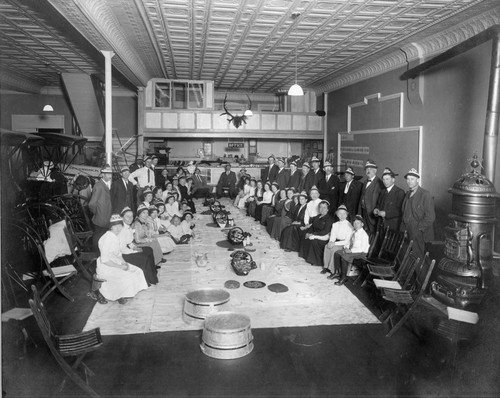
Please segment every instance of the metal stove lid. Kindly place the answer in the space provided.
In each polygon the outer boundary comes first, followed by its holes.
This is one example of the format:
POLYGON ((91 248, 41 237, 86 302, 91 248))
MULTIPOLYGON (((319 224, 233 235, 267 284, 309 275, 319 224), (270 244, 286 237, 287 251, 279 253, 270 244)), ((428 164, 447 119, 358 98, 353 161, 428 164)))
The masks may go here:
POLYGON ((453 185, 449 192, 460 195, 477 194, 488 197, 497 197, 498 195, 492 182, 480 173, 481 168, 481 164, 478 160, 475 153, 470 164, 472 169, 467 173, 462 175, 453 185))

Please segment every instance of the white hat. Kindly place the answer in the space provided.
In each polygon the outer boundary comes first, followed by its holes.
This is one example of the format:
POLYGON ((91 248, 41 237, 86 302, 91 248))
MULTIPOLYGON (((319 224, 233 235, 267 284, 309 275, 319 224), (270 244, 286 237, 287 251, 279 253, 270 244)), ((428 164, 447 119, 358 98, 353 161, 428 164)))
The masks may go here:
POLYGON ((377 169, 378 167, 375 163, 374 161, 369 159, 366 163, 364 167, 365 169, 368 168, 373 168, 377 169))
POLYGON ((113 173, 113 172, 110 165, 106 164, 103 169, 101 169, 100 173, 113 173))
POLYGON ((420 175, 418 171, 414 168, 413 168, 408 171, 408 173, 404 176, 405 180, 408 176, 413 176, 419 178, 420 178, 420 175))

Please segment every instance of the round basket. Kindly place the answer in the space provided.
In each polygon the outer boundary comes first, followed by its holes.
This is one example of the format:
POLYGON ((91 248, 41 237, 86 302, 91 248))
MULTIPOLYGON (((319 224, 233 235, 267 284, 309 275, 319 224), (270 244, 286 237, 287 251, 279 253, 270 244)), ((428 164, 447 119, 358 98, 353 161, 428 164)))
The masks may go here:
POLYGON ((250 353, 254 347, 249 316, 228 311, 211 315, 205 320, 200 347, 203 353, 213 358, 220 359, 231 359, 240 358, 250 353))
POLYGON ((230 294, 226 291, 222 289, 208 288, 197 290, 187 293, 185 297, 183 313, 183 319, 186 323, 198 325, 201 328, 206 317, 211 314, 227 310, 228 303, 230 299, 230 294))

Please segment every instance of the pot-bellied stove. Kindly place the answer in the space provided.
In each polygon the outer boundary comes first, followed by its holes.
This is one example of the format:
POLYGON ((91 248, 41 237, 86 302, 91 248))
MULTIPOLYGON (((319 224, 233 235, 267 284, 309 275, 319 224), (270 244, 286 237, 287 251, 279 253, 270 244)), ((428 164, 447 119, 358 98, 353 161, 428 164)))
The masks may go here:
POLYGON ((439 262, 434 280, 431 284, 431 293, 438 300, 448 306, 471 311, 476 311, 484 296, 488 287, 492 282, 493 241, 495 222, 495 201, 498 196, 492 183, 485 176, 480 173, 481 165, 475 154, 471 163, 471 170, 460 177, 449 191, 452 195, 452 212, 449 216, 450 223, 445 232, 445 257, 439 262))

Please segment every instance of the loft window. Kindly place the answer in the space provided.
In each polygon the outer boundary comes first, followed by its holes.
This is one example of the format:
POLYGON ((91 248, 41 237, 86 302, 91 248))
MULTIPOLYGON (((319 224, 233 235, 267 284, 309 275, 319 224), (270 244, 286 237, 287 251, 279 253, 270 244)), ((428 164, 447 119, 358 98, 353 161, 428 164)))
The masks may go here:
POLYGON ((197 81, 156 81, 154 84, 154 107, 157 108, 180 109, 202 109, 207 107, 206 90, 205 83, 197 81))
POLYGON ((154 103, 156 108, 171 108, 171 82, 156 82, 155 87, 154 96, 155 94, 154 103))

